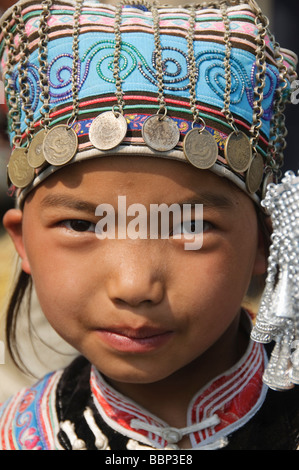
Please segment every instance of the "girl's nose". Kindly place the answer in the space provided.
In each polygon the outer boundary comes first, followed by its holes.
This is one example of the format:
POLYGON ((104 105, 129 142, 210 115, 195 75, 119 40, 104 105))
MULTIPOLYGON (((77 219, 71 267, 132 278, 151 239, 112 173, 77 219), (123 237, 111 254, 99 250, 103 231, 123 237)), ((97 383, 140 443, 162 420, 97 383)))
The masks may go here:
POLYGON ((142 249, 143 242, 139 244, 135 242, 129 248, 122 251, 119 257, 115 259, 107 281, 107 291, 111 301, 124 303, 133 307, 137 307, 141 304, 157 304, 161 302, 165 293, 165 282, 164 275, 159 265, 159 260, 161 260, 161 256, 157 256, 157 251, 154 255, 147 250, 142 249))

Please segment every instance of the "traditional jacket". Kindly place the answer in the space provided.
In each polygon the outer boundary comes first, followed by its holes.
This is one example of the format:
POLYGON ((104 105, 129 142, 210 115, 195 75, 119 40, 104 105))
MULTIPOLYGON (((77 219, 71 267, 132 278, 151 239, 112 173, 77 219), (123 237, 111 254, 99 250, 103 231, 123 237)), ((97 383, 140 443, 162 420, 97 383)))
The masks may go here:
POLYGON ((5 450, 101 450, 178 449, 178 443, 184 435, 188 434, 193 449, 250 450, 295 450, 299 444, 299 429, 298 388, 285 392, 270 391, 262 382, 262 375, 267 357, 263 345, 250 342, 247 352, 235 366, 209 383, 194 396, 189 405, 187 412, 187 427, 182 429, 171 428, 163 421, 112 388, 101 374, 84 357, 78 357, 66 369, 50 373, 32 387, 22 390, 0 407, 0 449, 5 450))

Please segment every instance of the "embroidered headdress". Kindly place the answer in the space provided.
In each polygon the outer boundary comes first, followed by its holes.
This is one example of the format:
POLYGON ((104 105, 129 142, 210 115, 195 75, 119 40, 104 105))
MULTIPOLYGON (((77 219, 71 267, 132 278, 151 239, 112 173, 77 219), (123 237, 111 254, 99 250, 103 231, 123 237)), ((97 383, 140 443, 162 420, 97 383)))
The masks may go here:
MULTIPOLYGON (((286 135, 284 109, 291 96, 297 58, 294 54, 280 48, 268 28, 268 21, 254 0, 223 0, 177 8, 158 6, 155 1, 122 0, 116 7, 89 0, 22 0, 5 13, 1 21, 0 56, 8 108, 9 130, 13 150, 8 166, 9 184, 16 190, 20 206, 31 190, 61 167, 91 158, 110 155, 127 155, 152 156, 178 160, 230 179, 259 204, 269 183, 277 182, 283 162, 286 135)), ((299 382, 298 239, 298 178, 289 174, 279 187, 273 186, 263 206, 274 218, 274 233, 266 289, 257 323, 251 336, 262 343, 276 340, 276 348, 264 381, 274 388, 288 388, 299 382)))
POLYGON ((296 59, 292 53, 281 49, 268 31, 268 21, 254 1, 223 1, 181 8, 156 6, 156 2, 124 0, 116 7, 89 0, 22 0, 4 14, 1 23, 0 50, 9 114, 9 129, 13 151, 8 167, 9 181, 18 189, 19 201, 34 187, 63 165, 103 155, 132 154, 176 159, 230 178, 258 202, 267 183, 276 177, 282 164, 285 132, 283 112, 289 97, 296 59))

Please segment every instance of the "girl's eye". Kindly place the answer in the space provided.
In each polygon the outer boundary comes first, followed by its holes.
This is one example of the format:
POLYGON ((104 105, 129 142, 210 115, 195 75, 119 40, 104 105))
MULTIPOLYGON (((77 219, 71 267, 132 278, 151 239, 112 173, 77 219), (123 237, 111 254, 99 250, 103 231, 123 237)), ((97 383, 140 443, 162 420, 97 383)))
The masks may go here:
POLYGON ((210 222, 199 220, 191 220, 193 221, 183 222, 179 225, 173 229, 171 235, 194 235, 206 232, 212 228, 213 226, 210 222))
POLYGON ((75 219, 71 219, 69 220, 65 220, 59 225, 62 225, 69 230, 71 230, 77 232, 95 232, 95 224, 86 220, 75 219))

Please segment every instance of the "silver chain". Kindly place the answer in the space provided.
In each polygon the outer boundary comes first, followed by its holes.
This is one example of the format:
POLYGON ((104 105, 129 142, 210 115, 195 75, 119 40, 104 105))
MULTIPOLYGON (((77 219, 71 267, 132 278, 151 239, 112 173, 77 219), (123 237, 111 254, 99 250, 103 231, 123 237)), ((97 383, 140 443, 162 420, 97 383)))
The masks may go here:
POLYGON ((50 95, 48 75, 48 51, 49 31, 48 20, 50 16, 50 9, 52 5, 52 0, 43 0, 42 7, 42 12, 39 26, 38 31, 40 40, 39 45, 39 53, 38 57, 39 63, 39 72, 40 82, 42 89, 41 98, 42 102, 42 106, 40 112, 42 117, 41 122, 41 126, 47 129, 50 123, 50 95))
POLYGON ((72 113, 67 123, 69 127, 72 127, 78 116, 79 110, 78 87, 78 82, 79 74, 78 76, 79 64, 79 46, 80 24, 80 17, 82 8, 83 0, 76 0, 76 7, 74 17, 73 42, 72 48, 73 56, 72 79, 72 84, 73 106, 72 113))
MULTIPOLYGON (((162 49, 160 39, 160 21, 158 9, 155 1, 151 2, 144 0, 123 0, 118 5, 116 10, 114 31, 115 33, 115 39, 114 70, 113 76, 115 80, 118 112, 122 114, 125 103, 123 97, 122 84, 122 80, 120 76, 120 68, 119 64, 121 51, 121 37, 120 28, 121 24, 122 10, 125 5, 135 6, 136 5, 141 5, 146 7, 151 11, 153 19, 153 24, 155 48, 155 57, 157 73, 156 74, 158 85, 158 99, 159 107, 158 114, 163 113, 161 119, 166 116, 167 112, 166 104, 164 96, 163 70, 162 61, 162 49)), ((114 113, 115 111, 116 107, 114 107, 114 113)))
MULTIPOLYGON (((116 11, 114 28, 115 38, 114 66, 113 76, 115 80, 116 91, 116 95, 118 104, 117 106, 118 108, 117 112, 123 115, 123 109, 125 104, 123 99, 122 82, 119 69, 120 67, 121 44, 121 35, 120 30, 122 11, 123 6, 125 2, 120 2, 117 7, 116 11)), ((116 110, 115 106, 113 109, 116 110)))
POLYGON ((270 142, 268 149, 268 165, 274 172, 278 172, 283 164, 284 155, 283 152, 286 147, 286 138, 287 132, 286 128, 284 112, 287 102, 284 96, 284 92, 288 85, 287 78, 288 69, 284 64, 284 60, 280 50, 279 44, 272 38, 273 40, 275 55, 279 72, 279 78, 282 85, 277 88, 274 103, 274 113, 271 121, 270 142))
POLYGON ((226 83, 224 97, 224 105, 223 112, 229 125, 230 125, 235 132, 239 132, 235 125, 235 121, 230 109, 231 91, 232 82, 231 79, 231 70, 230 61, 232 48, 230 26, 230 20, 228 16, 227 7, 226 2, 220 2, 220 9, 222 14, 223 22, 225 27, 224 40, 226 49, 225 54, 224 62, 225 70, 225 79, 226 83))
POLYGON ((160 108, 158 112, 160 114, 161 110, 163 112, 165 117, 167 111, 166 104, 164 96, 163 70, 162 63, 162 51, 160 39, 160 21, 159 14, 158 10, 156 6, 156 2, 153 2, 152 9, 151 7, 153 17, 154 27, 155 54, 157 74, 158 88, 158 100, 160 108))
POLYGON ((200 115, 199 111, 196 105, 196 91, 197 73, 194 46, 195 23, 196 21, 196 6, 192 5, 190 9, 189 23, 189 27, 187 36, 188 56, 189 59, 188 64, 188 70, 189 79, 190 95, 190 108, 192 112, 193 116, 193 125, 200 122, 203 126, 202 131, 205 127, 205 123, 203 119, 200 115))
POLYGON ((25 32, 25 26, 24 21, 22 16, 20 16, 20 21, 17 25, 16 30, 19 35, 20 49, 20 58, 18 66, 20 95, 21 106, 25 114, 26 133, 27 135, 28 143, 30 143, 30 140, 34 131, 34 117, 31 103, 30 98, 30 86, 28 82, 28 67, 29 57, 28 40, 27 36, 25 32))
POLYGON ((262 103, 264 95, 264 90, 266 82, 266 59, 265 52, 266 46, 265 37, 267 33, 269 22, 267 18, 259 11, 255 19, 255 23, 258 30, 258 34, 256 40, 257 47, 256 50, 256 80, 257 82, 254 88, 253 117, 252 125, 250 130, 251 138, 251 144, 253 152, 253 157, 257 152, 257 147, 259 139, 263 113, 262 103))
MULTIPOLYGON (((17 90, 16 92, 13 76, 13 70, 16 63, 15 56, 14 34, 12 33, 9 19, 3 25, 2 30, 5 41, 5 45, 7 49, 7 55, 5 75, 5 93, 9 100, 8 120, 11 131, 15 134, 12 141, 12 146, 19 146, 21 141, 21 130, 19 100, 17 90)), ((18 24, 21 14, 21 9, 18 3, 16 4, 13 10, 12 17, 15 23, 18 24)))

